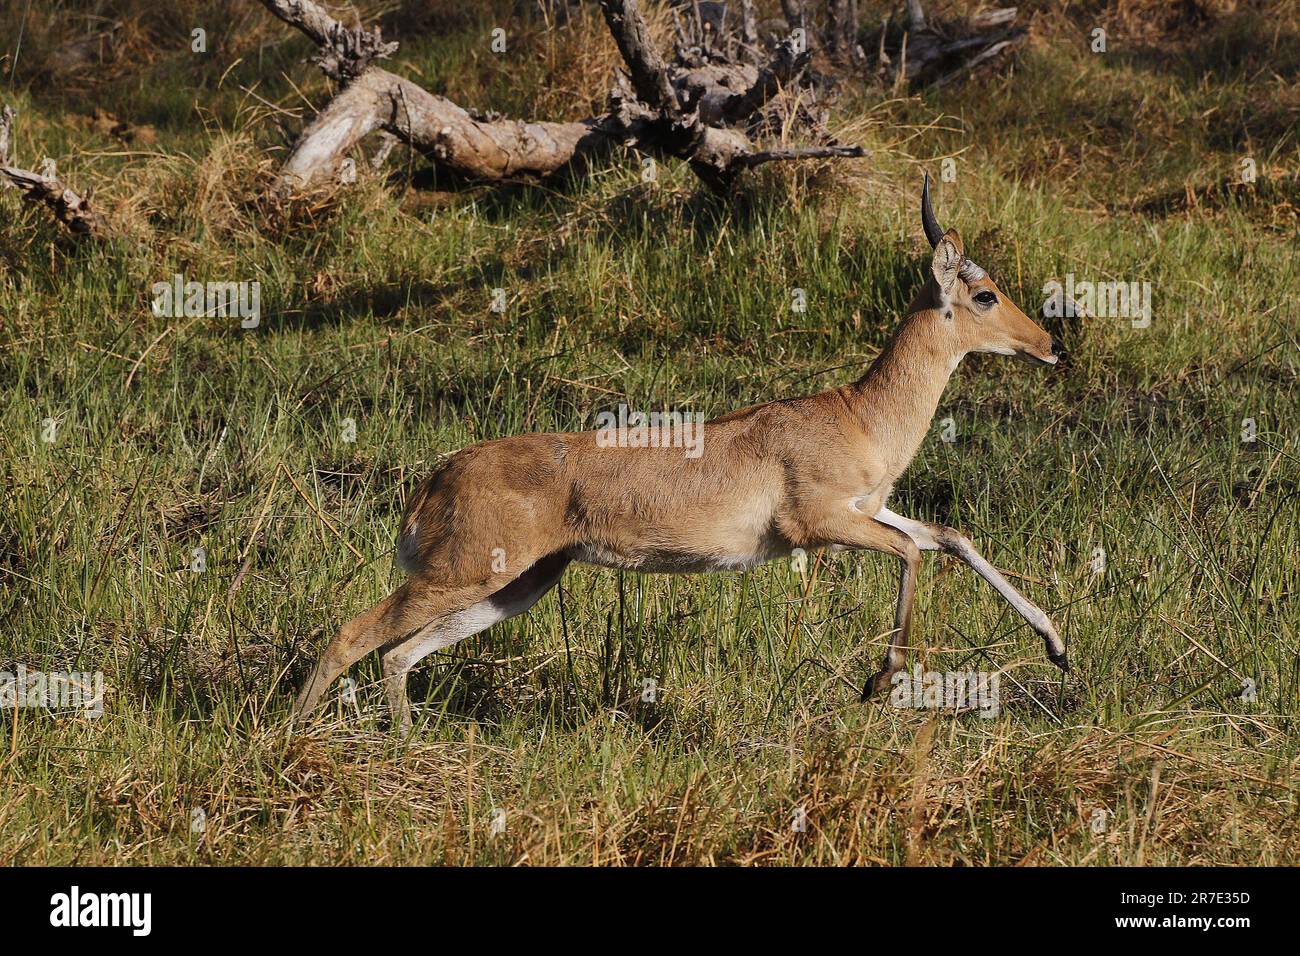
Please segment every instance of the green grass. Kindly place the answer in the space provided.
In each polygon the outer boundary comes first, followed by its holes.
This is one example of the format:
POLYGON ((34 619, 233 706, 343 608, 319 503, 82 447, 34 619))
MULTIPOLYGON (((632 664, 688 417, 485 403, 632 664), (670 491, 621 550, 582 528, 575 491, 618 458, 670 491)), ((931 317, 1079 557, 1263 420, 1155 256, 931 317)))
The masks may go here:
MULTIPOLYGON (((546 187, 436 193, 366 178, 350 193, 285 223, 257 199, 282 136, 259 98, 295 109, 326 94, 300 43, 249 3, 239 13, 257 33, 197 64, 184 47, 70 93, 23 69, 56 44, 38 16, 4 98, 19 103, 19 159, 52 154, 72 183, 92 185, 127 237, 102 248, 68 241, 43 214, 0 192, 0 488, 0 668, 103 670, 109 691, 101 719, 0 710, 0 863, 792 863, 1061 864, 1286 863, 1296 861, 1300 670, 1297 331, 1297 35, 1272 4, 1251 5, 1210 25, 1188 68, 1115 30, 1113 57, 1074 55, 1101 4, 1066 12, 1041 2, 1034 36, 1013 70, 900 102, 868 91, 843 98, 835 112, 874 153, 852 172, 765 173, 734 208, 700 195, 689 170, 670 166, 649 186, 631 161, 546 187), (928 556, 920 583, 912 660, 937 670, 1003 669, 1003 708, 994 720, 855 703, 891 626, 896 567, 883 555, 828 555, 803 574, 783 561, 743 574, 667 578, 574 567, 536 609, 426 662, 411 679, 419 720, 409 742, 387 733, 375 658, 356 665, 357 708, 334 693, 323 720, 289 732, 289 696, 337 626, 395 586, 391 545, 405 494, 442 456, 471 442, 527 430, 584 429, 615 404, 716 413, 853 379, 882 345, 927 268, 917 211, 918 163, 957 154, 959 178, 937 194, 939 215, 1027 312, 1056 276, 1152 282, 1155 318, 1146 330, 1119 319, 1059 320, 1071 362, 1049 373, 994 357, 972 357, 956 372, 936 418, 953 418, 957 441, 942 442, 937 425, 893 497, 895 510, 956 525, 1053 616, 1071 649, 1066 680, 1045 661, 1039 639, 969 569, 928 556), (263 324, 153 317, 148 287, 178 271, 193 279, 260 280, 263 324), (158 130, 157 145, 127 148, 79 122, 95 105, 158 130), (1222 188, 1246 148, 1260 164, 1254 189, 1222 188), (1264 37, 1241 58, 1224 38, 1264 37), (488 310, 494 287, 508 291, 506 314, 488 310), (206 549, 207 572, 188 571, 193 548, 206 549), (790 311, 793 289, 806 290, 807 312, 790 311)), ((432 86, 479 106, 545 116, 586 108, 553 94, 575 42, 521 20, 518 73, 473 53, 484 26, 468 16, 404 41, 399 60, 432 86)))

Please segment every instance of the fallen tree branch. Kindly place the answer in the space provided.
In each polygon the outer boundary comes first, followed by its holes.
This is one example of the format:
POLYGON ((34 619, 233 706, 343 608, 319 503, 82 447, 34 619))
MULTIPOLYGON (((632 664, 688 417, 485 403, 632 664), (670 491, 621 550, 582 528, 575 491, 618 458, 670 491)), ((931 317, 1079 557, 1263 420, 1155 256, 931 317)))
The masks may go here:
POLYGON ((905 0, 903 18, 892 20, 887 14, 877 36, 865 44, 873 50, 869 56, 863 49, 857 0, 824 0, 818 17, 811 12, 815 5, 799 0, 782 0, 781 6, 789 29, 804 28, 807 47, 825 55, 819 63, 828 60, 845 73, 856 73, 865 67, 885 84, 907 84, 915 88, 943 84, 983 66, 1008 51, 1027 36, 1027 29, 1013 25, 1018 12, 1016 7, 987 10, 968 16, 941 20, 926 17, 921 0, 905 0))
POLYGON ((862 155, 859 147, 841 146, 816 146, 798 147, 751 152, 737 161, 747 169, 772 161, 787 161, 812 158, 852 157, 862 155))
POLYGON ((934 80, 930 85, 934 87, 941 86, 975 70, 980 65, 995 58, 1007 50, 1017 41, 1013 39, 1004 39, 986 46, 976 55, 956 69, 934 80))
POLYGON ((654 47, 635 0, 601 0, 601 9, 627 70, 628 81, 616 84, 604 114, 577 122, 555 123, 482 118, 456 104, 373 64, 374 59, 393 55, 397 46, 358 26, 349 31, 311 0, 260 0, 269 11, 316 42, 322 50, 315 62, 343 88, 304 130, 282 168, 278 188, 285 195, 338 176, 345 157, 368 135, 379 130, 422 152, 439 168, 470 180, 499 181, 520 176, 548 176, 620 145, 655 155, 683 158, 712 190, 726 191, 740 171, 765 162, 820 156, 862 156, 864 151, 854 146, 818 144, 813 152, 797 149, 761 150, 737 126, 754 117, 801 73, 809 57, 791 39, 779 44, 767 65, 713 63, 687 70, 668 64, 654 47))
POLYGON ((565 123, 527 123, 516 121, 479 121, 449 99, 428 93, 417 84, 373 66, 334 97, 301 134, 280 172, 280 186, 282 193, 304 188, 335 174, 344 157, 368 134, 380 129, 428 155, 439 166, 468 179, 492 181, 523 175, 546 176, 570 165, 577 157, 609 147, 608 135, 592 121, 565 123))
POLYGON ((746 118, 759 110, 785 86, 792 82, 808 63, 811 55, 807 49, 800 51, 792 39, 786 39, 779 44, 771 61, 761 69, 750 88, 743 93, 735 95, 723 105, 722 114, 726 120, 733 122, 746 118))
POLYGON ((632 83, 639 99, 652 109, 671 117, 680 115, 680 105, 668 74, 667 66, 651 43, 646 25, 633 0, 600 0, 600 6, 623 59, 628 68, 632 83))
POLYGON ((107 238, 111 231, 105 218, 91 206, 91 196, 89 192, 83 197, 59 180, 53 160, 45 160, 39 173, 8 165, 15 111, 6 105, 0 113, 0 178, 0 182, 21 190, 28 201, 43 204, 52 210, 56 219, 76 235, 100 239, 107 238))
POLYGON ((17 113, 10 106, 5 105, 0 113, 0 164, 8 164, 13 125, 17 113))
POLYGON ((378 27, 371 31, 364 31, 359 24, 350 30, 332 17, 321 7, 310 0, 262 0, 263 4, 280 19, 303 32, 318 45, 319 51, 314 60, 329 77, 345 83, 361 75, 375 59, 387 58, 397 51, 399 44, 395 42, 384 42, 378 27))
POLYGON ((876 68, 887 79, 903 80, 914 87, 943 85, 991 61, 1025 38, 1027 31, 1022 27, 1011 26, 1017 15, 1017 9, 1013 7, 984 11, 968 19, 949 22, 927 21, 920 0, 907 0, 907 30, 901 35, 890 35, 887 27, 881 30, 876 68), (887 52, 892 47, 893 59, 887 52))

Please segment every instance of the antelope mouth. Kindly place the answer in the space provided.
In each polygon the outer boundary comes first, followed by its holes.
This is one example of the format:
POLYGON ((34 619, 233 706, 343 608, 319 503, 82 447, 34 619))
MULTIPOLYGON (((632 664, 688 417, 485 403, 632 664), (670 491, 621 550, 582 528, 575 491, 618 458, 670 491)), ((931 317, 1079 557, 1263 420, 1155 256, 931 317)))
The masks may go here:
POLYGON ((1058 361, 1058 356, 1054 354, 1043 355, 1038 353, 1026 351, 1017 351, 1016 356, 1034 365, 1041 366, 1055 366, 1058 361))

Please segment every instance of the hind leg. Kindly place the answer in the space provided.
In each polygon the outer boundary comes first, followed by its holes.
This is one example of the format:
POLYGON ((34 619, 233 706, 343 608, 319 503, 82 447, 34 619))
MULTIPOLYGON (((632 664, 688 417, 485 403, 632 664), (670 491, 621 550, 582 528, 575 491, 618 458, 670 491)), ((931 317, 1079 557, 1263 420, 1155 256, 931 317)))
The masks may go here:
POLYGON ((528 610, 559 581, 570 559, 563 554, 554 554, 537 562, 504 587, 462 610, 442 616, 415 634, 397 641, 384 649, 381 657, 386 695, 394 726, 404 736, 411 730, 411 715, 407 689, 407 677, 412 667, 429 654, 448 647, 491 626, 528 610))
POLYGON ((353 618, 341 628, 327 646, 298 695, 292 712, 296 718, 315 709, 324 693, 345 670, 366 654, 388 644, 394 643, 423 628, 433 620, 462 611, 489 596, 498 585, 486 584, 456 588, 431 587, 427 581, 411 579, 373 607, 353 618))

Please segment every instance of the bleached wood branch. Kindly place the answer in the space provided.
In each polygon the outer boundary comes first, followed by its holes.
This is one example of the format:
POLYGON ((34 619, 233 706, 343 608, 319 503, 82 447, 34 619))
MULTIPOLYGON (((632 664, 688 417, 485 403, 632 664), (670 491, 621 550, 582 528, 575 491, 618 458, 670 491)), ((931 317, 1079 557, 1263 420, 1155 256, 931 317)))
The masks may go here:
POLYGON ((7 104, 0 112, 0 182, 22 191, 26 200, 45 205, 54 213, 55 218, 75 234, 99 239, 106 238, 111 231, 106 220, 91 204, 89 191, 84 197, 59 180, 53 160, 45 160, 40 171, 35 172, 8 165, 16 112, 7 104))
POLYGON ((712 189, 725 190, 742 170, 762 162, 802 158, 807 155, 861 156, 862 150, 852 146, 817 147, 831 152, 808 153, 797 150, 762 151, 736 127, 760 110, 801 72, 808 59, 790 40, 778 46, 770 62, 760 69, 742 63, 681 71, 666 62, 654 46, 635 0, 601 0, 600 7, 624 62, 630 83, 616 85, 605 114, 576 122, 558 123, 482 118, 456 104, 373 64, 374 59, 391 56, 398 44, 381 41, 378 30, 346 29, 313 0, 260 0, 268 10, 318 43, 323 50, 316 62, 343 85, 341 90, 304 130, 280 172, 280 190, 286 194, 336 177, 344 158, 365 136, 380 130, 424 153, 440 168, 471 180, 498 181, 519 176, 546 176, 622 144, 655 155, 683 158, 712 189))

